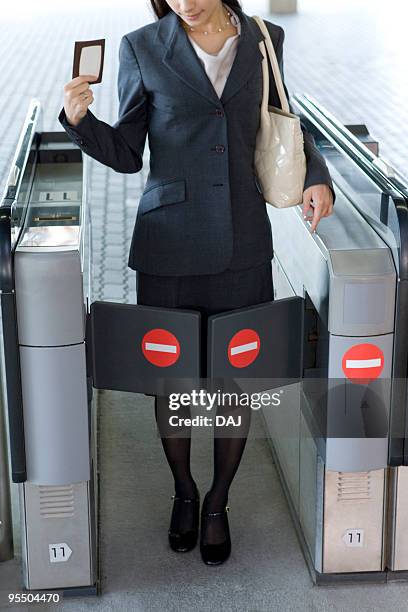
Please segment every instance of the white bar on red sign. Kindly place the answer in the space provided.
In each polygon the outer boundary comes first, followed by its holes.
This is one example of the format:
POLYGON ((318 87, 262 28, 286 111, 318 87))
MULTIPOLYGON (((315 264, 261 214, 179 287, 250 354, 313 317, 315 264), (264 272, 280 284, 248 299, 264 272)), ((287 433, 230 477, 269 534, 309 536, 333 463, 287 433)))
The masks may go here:
POLYGON ((177 348, 175 345, 171 345, 156 343, 146 342, 145 345, 145 350, 159 351, 161 352, 176 353, 177 348))
POLYGON ((358 360, 351 360, 347 359, 346 362, 346 368, 364 368, 377 367, 381 366, 381 358, 374 358, 376 359, 358 360))
POLYGON ((256 350, 258 347, 258 343, 259 342, 256 341, 252 342, 234 347, 231 348, 231 355, 237 354, 252 350, 256 350))

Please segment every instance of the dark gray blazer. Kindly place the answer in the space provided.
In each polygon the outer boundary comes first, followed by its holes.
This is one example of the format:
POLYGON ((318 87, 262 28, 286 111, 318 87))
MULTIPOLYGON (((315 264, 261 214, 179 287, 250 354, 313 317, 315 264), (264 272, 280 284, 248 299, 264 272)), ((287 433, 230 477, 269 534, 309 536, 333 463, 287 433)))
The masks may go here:
MULTIPOLYGON (((68 134, 86 154, 121 173, 135 173, 141 171, 146 135, 149 139, 150 169, 137 213, 128 262, 130 268, 151 274, 184 276, 218 273, 226 269, 244 269, 266 262, 273 257, 271 226, 254 167, 254 149, 259 122, 262 93, 262 55, 258 45, 264 38, 255 21, 241 10, 234 7, 241 21, 241 32, 236 56, 222 94, 219 98, 176 14, 172 11, 159 20, 139 28, 123 36, 120 44, 118 82, 119 120, 112 126, 95 117, 89 109, 77 127, 69 126, 63 108, 57 117, 68 134)), ((328 169, 310 134, 302 125, 307 162, 306 188, 313 184, 326 183, 333 189, 328 169)), ((283 73, 283 51, 284 29, 265 20, 283 73)), ((269 104, 281 107, 272 73, 269 104)))

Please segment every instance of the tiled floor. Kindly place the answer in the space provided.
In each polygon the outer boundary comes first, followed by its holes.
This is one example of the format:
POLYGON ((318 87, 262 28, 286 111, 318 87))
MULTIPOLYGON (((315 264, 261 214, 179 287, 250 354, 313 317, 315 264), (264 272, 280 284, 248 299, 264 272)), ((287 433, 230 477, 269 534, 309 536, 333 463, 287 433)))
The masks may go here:
MULTIPOLYGON (((62 603, 57 609, 143 610, 208 609, 223 605, 224 610, 389 610, 398 611, 408 610, 408 590, 402 585, 377 586, 330 589, 315 589, 311 586, 264 439, 251 442, 234 486, 236 533, 240 533, 239 524, 251 516, 254 538, 241 532, 239 545, 241 554, 229 571, 227 566, 216 576, 205 571, 195 556, 191 567, 185 567, 180 559, 174 561, 162 547, 164 541, 160 522, 148 525, 144 516, 135 515, 143 524, 142 532, 135 536, 133 523, 129 518, 136 489, 140 486, 147 504, 151 495, 163 490, 170 495, 169 476, 158 440, 152 436, 153 427, 149 399, 136 400, 133 395, 106 392, 101 406, 102 452, 104 470, 102 516, 106 530, 103 542, 105 594, 101 601, 62 603), (119 476, 131 466, 139 466, 130 472, 129 482, 133 493, 123 497, 119 476), (284 537, 270 547, 265 544, 264 528, 278 530, 284 537), (147 550, 145 535, 151 527, 155 549, 147 550), (121 499, 119 506, 123 529, 116 527, 116 499, 121 499), (132 555, 126 549, 126 541, 133 537, 137 552, 132 555), (247 498, 240 500, 240 485, 249 486, 247 498), (149 469, 155 473, 154 492, 150 484, 149 469), (136 436, 141 421, 144 438, 136 436), (258 480, 254 480, 253 465, 257 465, 258 480)), ((310 93, 345 123, 365 123, 380 142, 382 154, 407 174, 408 150, 408 80, 403 43, 406 25, 406 4, 403 0, 387 3, 374 0, 299 0, 299 14, 291 16, 260 14, 284 26, 286 32, 285 51, 285 74, 289 91, 310 93)), ((117 117, 116 75, 118 43, 123 34, 152 19, 146 10, 147 2, 117 0, 111 9, 106 2, 98 9, 88 10, 59 5, 54 14, 31 15, 19 22, 0 18, 2 49, 0 61, 0 182, 4 183, 29 101, 34 96, 42 101, 44 113, 43 130, 60 130, 57 118, 63 99, 62 87, 70 78, 74 40, 107 38, 103 84, 93 86, 95 102, 91 110, 101 119, 113 124, 117 117)), ((91 160, 91 202, 94 260, 94 299, 135 302, 135 272, 127 268, 127 258, 138 201, 148 169, 148 150, 146 146, 144 169, 136 175, 122 175, 91 160)), ((19 587, 21 578, 16 564, 6 570, 0 566, 0 595, 19 587)), ((199 477, 207 480, 207 454, 199 447, 194 458, 199 477)), ((157 519, 165 523, 168 509, 164 504, 157 519)), ((245 11, 252 15, 250 3, 244 2, 245 11)))

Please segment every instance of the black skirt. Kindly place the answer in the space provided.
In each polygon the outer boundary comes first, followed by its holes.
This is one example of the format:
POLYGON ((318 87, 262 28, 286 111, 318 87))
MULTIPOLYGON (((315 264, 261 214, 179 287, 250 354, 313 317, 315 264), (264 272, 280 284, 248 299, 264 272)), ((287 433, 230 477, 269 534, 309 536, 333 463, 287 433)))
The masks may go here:
MULTIPOLYGON (((272 263, 269 261, 258 266, 241 270, 226 270, 220 273, 207 275, 169 276, 151 275, 136 271, 137 304, 169 308, 181 308, 199 310, 201 314, 201 326, 202 338, 206 338, 207 317, 213 314, 254 305, 273 300, 272 263)), ((206 377, 206 342, 202 342, 202 376, 206 377)))

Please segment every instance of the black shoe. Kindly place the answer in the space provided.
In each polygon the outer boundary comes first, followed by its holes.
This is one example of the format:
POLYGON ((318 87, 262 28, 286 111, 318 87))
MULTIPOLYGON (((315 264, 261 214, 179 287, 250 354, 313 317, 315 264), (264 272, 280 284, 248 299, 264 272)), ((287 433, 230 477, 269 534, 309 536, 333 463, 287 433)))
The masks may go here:
POLYGON ((175 495, 171 497, 174 501, 170 527, 168 533, 169 544, 172 549, 177 552, 187 552, 194 548, 197 542, 198 536, 199 514, 200 499, 198 490, 196 488, 196 496, 193 498, 182 498, 175 495), (186 531, 179 530, 175 526, 180 524, 180 513, 185 511, 185 504, 192 504, 192 528, 186 531))
POLYGON ((227 514, 229 510, 228 505, 224 510, 220 512, 201 513, 201 527, 200 550, 203 561, 208 565, 218 565, 224 562, 229 557, 231 550, 231 543, 229 527, 227 514), (222 520, 224 523, 224 527, 226 538, 223 542, 215 544, 203 544, 204 539, 203 534, 205 531, 206 525, 212 520, 222 520))

